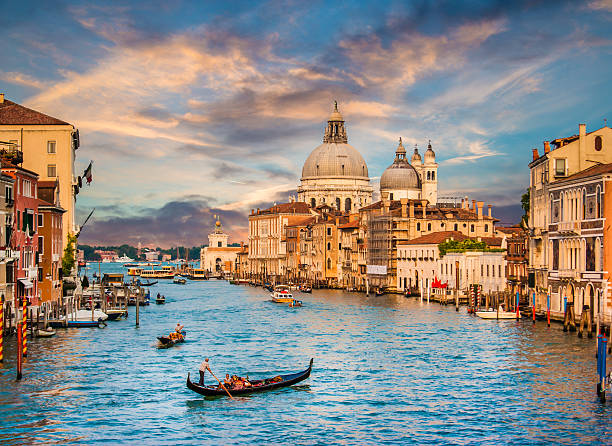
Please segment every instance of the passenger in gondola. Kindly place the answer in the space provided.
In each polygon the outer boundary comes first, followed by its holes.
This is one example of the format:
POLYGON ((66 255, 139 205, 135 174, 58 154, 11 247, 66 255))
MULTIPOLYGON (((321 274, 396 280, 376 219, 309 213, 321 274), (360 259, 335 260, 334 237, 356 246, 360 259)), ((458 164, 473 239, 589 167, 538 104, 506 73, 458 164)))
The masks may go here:
POLYGON ((230 374, 226 374, 224 381, 224 385, 229 388, 232 386, 232 381, 229 375, 230 374))
POLYGON ((177 324, 175 328, 175 332, 181 335, 182 335, 182 331, 184 327, 184 326, 179 323, 181 322, 177 322, 177 324))
POLYGON ((160 294, 158 291, 156 298, 157 296, 157 299, 160 299, 160 294))

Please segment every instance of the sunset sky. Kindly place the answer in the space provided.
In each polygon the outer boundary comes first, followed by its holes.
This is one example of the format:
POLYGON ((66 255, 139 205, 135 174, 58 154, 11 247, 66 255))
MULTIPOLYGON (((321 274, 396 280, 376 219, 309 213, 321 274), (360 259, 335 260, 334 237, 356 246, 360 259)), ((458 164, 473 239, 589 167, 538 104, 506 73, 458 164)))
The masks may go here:
POLYGON ((347 123, 349 142, 365 157, 375 189, 382 172, 392 161, 399 136, 410 149, 417 143, 422 153, 430 138, 439 163, 440 195, 478 199, 494 205, 493 213, 505 223, 515 223, 520 217, 520 197, 527 186, 532 147, 542 151, 542 141, 578 133, 578 123, 587 123, 587 132, 603 126, 604 118, 612 119, 612 0, 576 2, 548 1, 397 2, 380 0, 336 2, 190 2, 178 1, 114 2, 102 7, 90 2, 42 1, 3 1, 0 19, 0 90, 11 100, 74 124, 80 129, 81 147, 76 154, 78 173, 93 159, 93 183, 78 195, 78 222, 95 206, 95 215, 79 241, 98 244, 141 243, 162 246, 204 244, 217 213, 235 242, 245 237, 249 210, 284 201, 296 191, 304 159, 322 141, 324 125, 336 99, 347 123))

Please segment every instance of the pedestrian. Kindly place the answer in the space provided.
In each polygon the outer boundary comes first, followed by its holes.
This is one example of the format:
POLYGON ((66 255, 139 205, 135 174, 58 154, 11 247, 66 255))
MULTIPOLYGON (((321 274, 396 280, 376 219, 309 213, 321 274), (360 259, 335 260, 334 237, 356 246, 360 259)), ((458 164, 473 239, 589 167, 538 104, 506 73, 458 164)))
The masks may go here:
POLYGON ((199 385, 203 386, 204 384, 204 376, 206 371, 208 371, 212 373, 209 366, 209 358, 205 358, 205 359, 201 364, 199 370, 200 378, 199 385))

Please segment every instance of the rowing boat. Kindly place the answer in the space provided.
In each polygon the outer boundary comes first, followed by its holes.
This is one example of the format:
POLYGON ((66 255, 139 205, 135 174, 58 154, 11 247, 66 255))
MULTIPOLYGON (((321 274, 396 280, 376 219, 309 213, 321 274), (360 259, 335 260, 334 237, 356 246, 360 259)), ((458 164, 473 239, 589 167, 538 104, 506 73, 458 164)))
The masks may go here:
POLYGON ((186 331, 182 331, 181 334, 174 332, 167 336, 163 336, 157 337, 159 343, 158 348, 168 348, 178 343, 181 343, 185 341, 186 331))
MULTIPOLYGON (((311 359, 309 366, 306 370, 291 374, 277 375, 277 377, 267 379, 250 381, 252 386, 236 389, 228 389, 232 395, 241 395, 259 392, 266 391, 278 388, 290 386, 307 379, 310 375, 312 369, 313 359, 311 359)), ((190 375, 188 374, 186 386, 191 390, 205 396, 209 396, 226 395, 226 391, 216 386, 203 386, 190 381, 190 375)))

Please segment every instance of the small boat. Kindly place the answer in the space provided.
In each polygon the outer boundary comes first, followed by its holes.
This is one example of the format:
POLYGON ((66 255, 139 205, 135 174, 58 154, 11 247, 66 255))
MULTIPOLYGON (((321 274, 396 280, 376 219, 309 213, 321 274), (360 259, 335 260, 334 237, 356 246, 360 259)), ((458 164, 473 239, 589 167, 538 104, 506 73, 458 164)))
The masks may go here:
POLYGON ((168 348, 178 343, 181 343, 185 341, 185 337, 187 333, 185 330, 180 333, 172 332, 167 336, 163 336, 157 337, 158 341, 159 341, 158 348, 168 348))
POLYGON ((161 304, 165 304, 165 296, 160 296, 156 298, 156 304, 160 305, 161 304))
POLYGON ((289 307, 301 307, 302 305, 302 301, 294 299, 293 301, 289 303, 289 307))
POLYGON ((101 324, 106 325, 105 322, 108 318, 107 314, 99 310, 94 310, 92 318, 92 310, 78 310, 78 311, 68 314, 68 318, 66 323, 66 316, 62 316, 60 320, 51 322, 50 325, 55 328, 60 327, 96 327, 101 324))
POLYGON ((128 315, 127 309, 107 309, 106 312, 108 319, 106 320, 115 320, 119 319, 124 316, 127 317, 128 315))
POLYGON ((499 311, 490 309, 485 311, 479 311, 475 312, 476 316, 477 316, 483 319, 491 319, 495 320, 499 319, 508 320, 514 319, 514 320, 522 318, 519 312, 518 317, 516 312, 512 312, 500 310, 499 311))
MULTIPOLYGON (((312 358, 308 367, 305 371, 290 374, 278 375, 272 378, 250 381, 251 385, 240 389, 228 389, 232 395, 241 395, 266 391, 278 388, 290 386, 307 379, 311 373, 313 362, 312 358)), ((187 388, 195 392, 205 396, 222 396, 228 394, 219 386, 202 386, 196 383, 190 382, 190 374, 188 374, 187 381, 187 388)))
POLYGON ((56 331, 52 329, 38 329, 35 331, 36 337, 39 337, 46 338, 54 336, 56 333, 56 331))
POLYGON ((180 277, 176 277, 173 279, 173 283, 176 284, 186 284, 187 282, 188 281, 184 278, 180 277))
POLYGON ((122 255, 124 256, 119 257, 114 261, 118 262, 134 262, 134 259, 131 258, 126 255, 122 255))
POLYGON ((157 281, 150 281, 144 282, 139 280, 138 279, 136 283, 140 286, 145 287, 147 287, 152 286, 157 284, 159 282, 157 281))
POLYGON ((293 295, 289 291, 289 287, 285 285, 278 285, 274 290, 271 296, 273 301, 277 303, 292 303, 294 300, 293 295))
POLYGON ((385 292, 381 289, 377 289, 375 292, 376 296, 381 296, 385 294, 385 292))
POLYGON ((312 293, 312 288, 309 286, 304 285, 299 288, 299 291, 303 293, 312 293))

